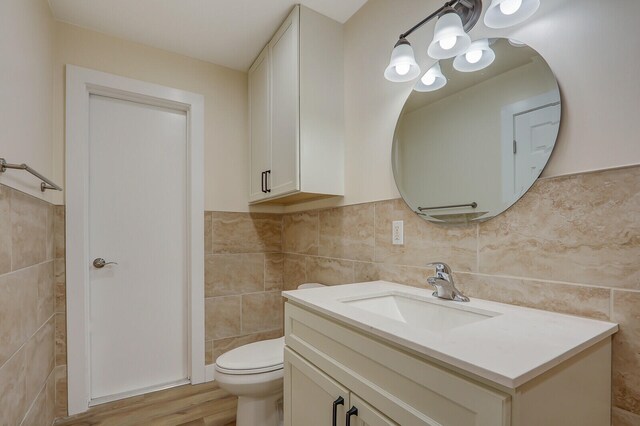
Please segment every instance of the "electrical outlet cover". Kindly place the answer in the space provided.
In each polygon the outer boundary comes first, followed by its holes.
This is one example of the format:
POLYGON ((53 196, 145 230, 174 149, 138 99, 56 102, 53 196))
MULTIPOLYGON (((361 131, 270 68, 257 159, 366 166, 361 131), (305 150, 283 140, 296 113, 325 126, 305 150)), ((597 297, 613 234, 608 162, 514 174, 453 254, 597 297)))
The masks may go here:
POLYGON ((403 221, 393 221, 392 224, 392 244, 395 245, 403 245, 404 241, 403 228, 403 221))

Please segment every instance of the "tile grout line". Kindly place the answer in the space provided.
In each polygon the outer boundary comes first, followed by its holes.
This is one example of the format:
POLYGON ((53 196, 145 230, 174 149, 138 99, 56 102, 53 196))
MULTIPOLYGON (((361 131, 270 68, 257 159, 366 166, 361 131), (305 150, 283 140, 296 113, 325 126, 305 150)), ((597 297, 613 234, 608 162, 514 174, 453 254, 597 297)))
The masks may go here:
MULTIPOLYGON (((377 256, 377 203, 373 203, 373 255, 373 259, 374 263, 377 259, 376 254, 377 256)), ((404 239, 404 234, 403 237, 404 239)))
MULTIPOLYGON (((212 351, 215 351, 214 341, 218 340, 233 339, 237 339, 239 338, 255 336, 266 333, 270 333, 278 331, 285 331, 281 326, 277 328, 269 329, 246 333, 218 338, 214 339, 206 340, 205 343, 211 343, 212 347, 212 351)), ((216 362, 212 363, 206 365, 212 365, 216 362)))
POLYGON ((240 321, 240 330, 241 334, 243 330, 243 308, 242 310, 244 299, 244 295, 240 295, 239 315, 240 321))
MULTIPOLYGON (((10 357, 6 359, 4 363, 0 366, 0 370, 12 360, 14 356, 20 352, 42 328, 46 326, 48 322, 52 319, 54 320, 53 328, 54 327, 53 333, 54 335, 54 365, 55 363, 55 317, 56 313, 54 312, 51 316, 46 319, 36 330, 36 331, 26 338, 24 342, 12 353, 10 357)), ((55 364, 54 367, 55 369, 55 364)))
POLYGON ((476 272, 480 273, 480 259, 479 250, 480 246, 479 235, 479 224, 476 224, 476 272))
POLYGON ((10 269, 9 273, 13 272, 13 261, 14 263, 13 254, 13 224, 12 220, 13 216, 13 196, 11 191, 9 191, 8 200, 8 211, 9 217, 8 219, 9 225, 10 241, 9 239, 10 244, 9 251, 10 251, 9 260, 9 269, 10 269))
MULTIPOLYGON (((49 373, 40 390, 36 395, 24 414, 24 416, 20 422, 20 426, 22 426, 25 420, 28 416, 30 412, 34 407, 35 403, 40 396, 41 393, 46 391, 47 384, 52 374, 54 373, 56 367, 55 365, 49 373)), ((55 384, 54 387, 54 407, 55 409, 55 404, 57 398, 55 390, 55 384)))
MULTIPOLYGON (((640 289, 617 288, 601 286, 589 284, 560 281, 548 280, 532 277, 524 277, 505 275, 501 275, 489 274, 471 271, 463 271, 455 270, 454 273, 467 274, 503 279, 507 279, 527 281, 533 281, 548 284, 556 284, 574 287, 590 288, 594 289, 611 290, 633 293, 639 293, 640 289)), ((283 255, 289 255, 339 261, 345 262, 366 264, 381 265, 388 265, 398 267, 420 269, 426 269, 422 266, 408 264, 390 263, 382 261, 368 261, 355 259, 341 258, 313 255, 303 253, 291 252, 287 252, 283 255)))
POLYGON ((266 254, 263 254, 263 275, 262 280, 263 288, 263 292, 266 292, 266 262, 267 264, 266 254))
POLYGON ((612 288, 610 289, 609 312, 609 319, 612 320, 614 316, 614 289, 612 288))
POLYGON ((317 212, 316 213, 316 223, 317 227, 316 244, 317 253, 319 256, 320 250, 320 215, 319 211, 317 212))
MULTIPOLYGON (((58 395, 57 388, 58 384, 56 379, 54 376, 54 413, 57 413, 58 405, 58 395)), ((65 363, 64 365, 54 366, 53 373, 55 374, 59 366, 62 369, 63 366, 65 370, 64 376, 68 381, 67 374, 68 374, 66 370, 67 365, 65 363)), ((64 416, 65 418, 68 413, 68 406, 65 410, 64 416)), ((54 421, 57 419, 60 417, 55 417, 54 421)))
POLYGON ((210 299, 235 298, 245 296, 249 296, 266 294, 277 293, 281 291, 279 290, 269 290, 265 291, 259 291, 244 293, 235 293, 233 294, 221 295, 205 297, 205 300, 210 299))
MULTIPOLYGON (((596 289, 621 291, 633 293, 639 293, 640 289, 631 289, 600 286, 581 283, 577 283, 561 281, 547 280, 529 277, 522 277, 506 275, 498 275, 465 271, 454 271, 455 273, 476 275, 486 277, 505 279, 528 281, 535 281, 540 283, 565 285, 567 286, 589 288, 596 289)), ((403 266, 414 267, 410 265, 399 265, 403 266)))
MULTIPOLYGON (((63 258, 55 258, 53 259, 46 260, 18 269, 9 271, 3 274, 0 274, 0 277, 4 277, 12 274, 21 272, 34 267, 44 265, 50 262, 54 262, 56 260, 61 259, 63 258)), ((55 277, 54 275, 54 279, 55 281, 55 277)))

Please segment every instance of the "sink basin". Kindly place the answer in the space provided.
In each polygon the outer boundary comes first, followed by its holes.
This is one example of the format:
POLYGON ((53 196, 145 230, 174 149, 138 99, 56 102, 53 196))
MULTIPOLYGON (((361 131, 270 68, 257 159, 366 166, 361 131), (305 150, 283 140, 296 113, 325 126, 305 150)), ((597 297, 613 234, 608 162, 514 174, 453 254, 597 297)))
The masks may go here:
POLYGON ((465 309, 461 302, 445 302, 457 305, 446 306, 439 303, 421 299, 417 299, 412 295, 405 295, 397 293, 386 293, 355 299, 343 300, 342 303, 397 321, 404 323, 410 326, 435 332, 440 332, 484 320, 500 314, 492 312, 465 309))

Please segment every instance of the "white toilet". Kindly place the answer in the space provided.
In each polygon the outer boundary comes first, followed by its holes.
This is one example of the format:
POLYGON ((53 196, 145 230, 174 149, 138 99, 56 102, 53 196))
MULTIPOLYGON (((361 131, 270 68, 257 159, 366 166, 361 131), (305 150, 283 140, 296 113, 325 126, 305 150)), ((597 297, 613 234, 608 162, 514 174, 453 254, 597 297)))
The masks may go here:
MULTIPOLYGON (((245 345, 225 353, 217 358, 215 366, 215 380, 222 389, 239 397, 237 411, 236 426, 278 426, 282 424, 283 373, 284 337, 276 339, 266 340, 245 345)), ((324 287, 320 284, 311 283, 299 285, 298 289, 324 287)))

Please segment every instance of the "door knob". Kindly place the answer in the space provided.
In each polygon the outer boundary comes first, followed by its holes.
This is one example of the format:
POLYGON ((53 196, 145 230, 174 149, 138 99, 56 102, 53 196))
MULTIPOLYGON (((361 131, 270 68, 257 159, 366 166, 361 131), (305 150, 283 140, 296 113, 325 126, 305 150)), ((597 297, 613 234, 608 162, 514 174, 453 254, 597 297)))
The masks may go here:
POLYGON ((107 265, 112 264, 118 265, 117 264, 116 262, 107 262, 102 258, 96 258, 93 262, 93 266, 96 268, 102 268, 107 265))

